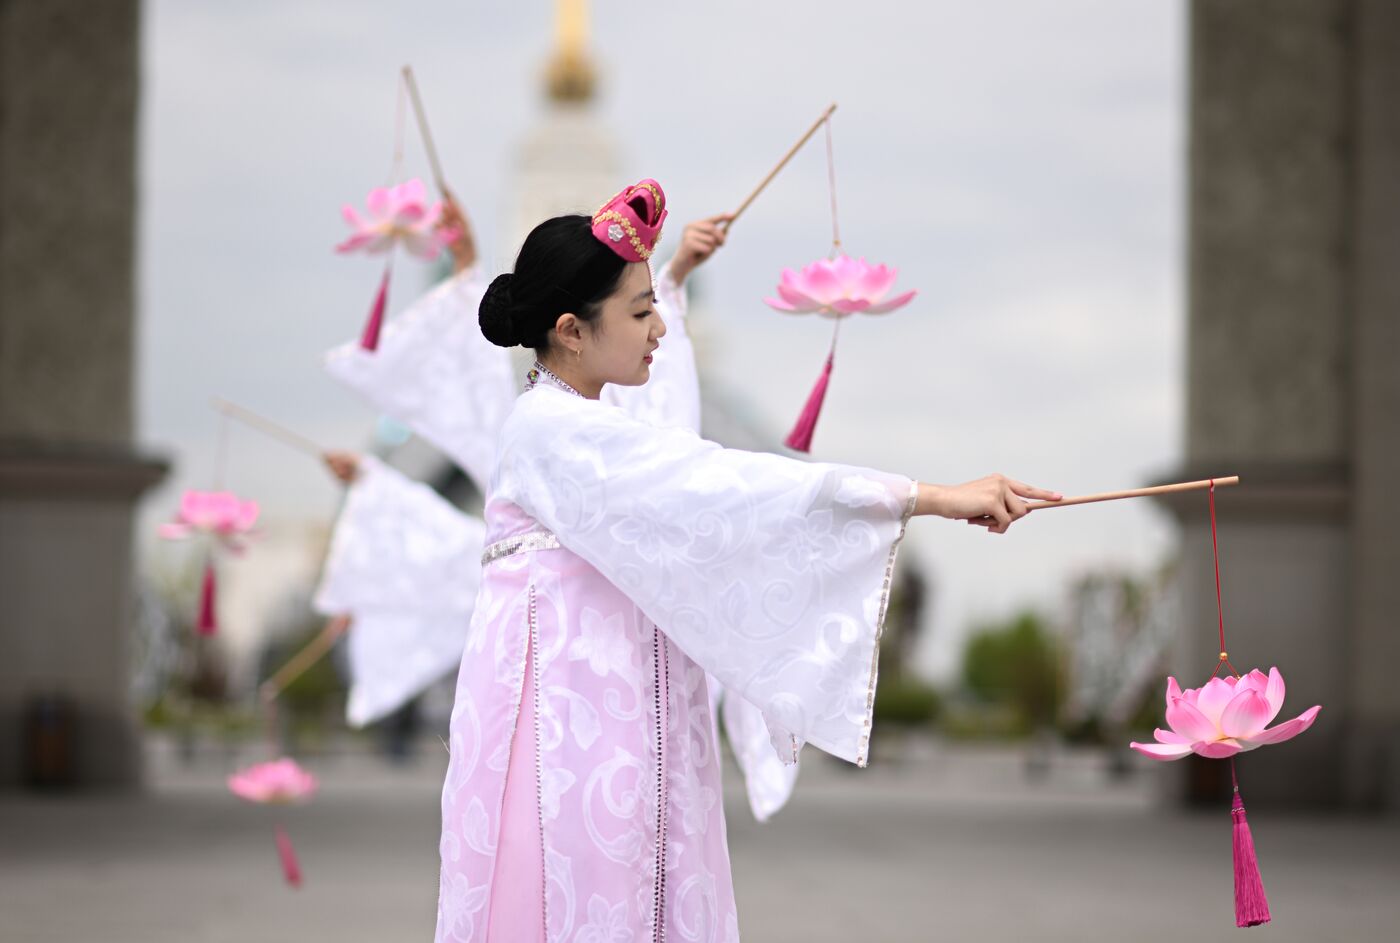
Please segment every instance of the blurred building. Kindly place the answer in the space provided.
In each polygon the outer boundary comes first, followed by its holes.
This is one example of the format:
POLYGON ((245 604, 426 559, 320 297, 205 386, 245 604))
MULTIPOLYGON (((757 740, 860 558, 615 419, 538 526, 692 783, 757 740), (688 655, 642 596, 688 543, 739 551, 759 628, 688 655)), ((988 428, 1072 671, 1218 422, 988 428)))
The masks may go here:
MULTIPOLYGON (((1173 479, 1240 474, 1243 486, 1218 494, 1226 638, 1236 667, 1279 665, 1289 682, 1283 718, 1320 703, 1324 708, 1313 730, 1283 747, 1253 752, 1238 765, 1249 801, 1400 808, 1400 688, 1391 677, 1400 660, 1400 505, 1389 492, 1400 482, 1400 40, 1400 4, 1378 0, 1195 0, 1190 7, 1189 321, 1186 466, 1173 479)), ((1198 493, 1170 502, 1182 521, 1184 606, 1176 669, 1183 681, 1203 681, 1217 660, 1216 605, 1206 498, 1198 493)), ((1228 787, 1228 766, 1198 764, 1183 783, 1196 796, 1228 787)))
POLYGON ((588 48, 588 21, 586 0, 556 0, 555 45, 544 71, 545 108, 517 152, 512 183, 514 204, 504 242, 510 255, 502 260, 502 269, 509 268, 526 235, 540 221, 566 213, 592 213, 619 189, 619 152, 615 137, 603 124, 595 108, 599 77, 588 48))
POLYGON ((134 337, 135 125, 139 85, 139 4, 138 0, 24 2, 0 3, 0 789, 27 779, 85 784, 132 784, 139 776, 136 730, 129 692, 134 507, 139 495, 164 475, 164 463, 136 453, 133 446, 134 337))

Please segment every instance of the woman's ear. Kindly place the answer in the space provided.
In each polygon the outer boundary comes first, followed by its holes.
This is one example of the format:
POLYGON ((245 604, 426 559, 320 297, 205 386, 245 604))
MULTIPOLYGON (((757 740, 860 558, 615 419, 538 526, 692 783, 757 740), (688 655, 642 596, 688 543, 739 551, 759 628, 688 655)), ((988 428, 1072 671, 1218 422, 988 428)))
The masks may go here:
POLYGON ((556 322, 555 329, 556 338, 562 346, 572 352, 576 352, 582 349, 582 340, 581 321, 572 313, 567 312, 561 315, 556 322))

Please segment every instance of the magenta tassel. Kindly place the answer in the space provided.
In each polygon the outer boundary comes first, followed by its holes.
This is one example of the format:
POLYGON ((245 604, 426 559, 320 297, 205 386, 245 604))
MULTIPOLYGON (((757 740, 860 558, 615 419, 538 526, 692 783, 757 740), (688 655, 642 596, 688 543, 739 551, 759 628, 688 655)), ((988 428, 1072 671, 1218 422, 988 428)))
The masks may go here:
POLYGON ((361 338, 360 344, 363 349, 369 351, 376 351, 379 340, 380 332, 383 323, 391 271, 391 267, 387 264, 384 273, 361 338))
POLYGON ((1233 854, 1236 920, 1238 927, 1250 927, 1268 923, 1271 919, 1266 896, 1258 866, 1253 840, 1237 784, 1234 791, 1232 808, 1233 830, 1233 854))
POLYGON ((302 875, 293 845, 289 836, 281 825, 277 823, 275 830, 277 847, 286 882, 293 888, 299 888, 302 883, 302 875))
POLYGON ((199 635, 209 636, 215 634, 217 630, 216 609, 216 584, 214 567, 212 561, 207 561, 203 574, 196 629, 199 635))
POLYGON ((829 354, 823 370, 813 388, 800 416, 785 441, 786 445, 793 450, 806 453, 810 451, 813 434, 817 420, 820 414, 826 393, 833 365, 834 349, 829 354))

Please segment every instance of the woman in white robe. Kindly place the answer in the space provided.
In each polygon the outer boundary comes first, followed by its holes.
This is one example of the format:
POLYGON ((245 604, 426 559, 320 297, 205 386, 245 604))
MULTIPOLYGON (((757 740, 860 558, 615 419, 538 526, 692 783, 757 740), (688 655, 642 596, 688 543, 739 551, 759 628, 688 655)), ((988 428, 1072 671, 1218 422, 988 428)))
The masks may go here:
MULTIPOLYGON (((328 466, 350 489, 335 528, 314 605, 324 615, 352 615, 348 646, 351 682, 346 719, 356 727, 381 719, 459 665, 480 579, 485 526, 479 518, 461 512, 426 486, 379 462, 341 451, 327 454, 328 466)), ((510 375, 509 353, 482 337, 476 312, 488 282, 475 264, 475 249, 467 219, 449 198, 443 220, 459 234, 452 244, 454 274, 389 323, 377 351, 368 352, 355 339, 332 350, 326 360, 330 373, 456 461, 483 494, 488 487, 499 429, 519 390, 510 375)), ((666 345, 656 351, 649 381, 640 387, 607 386, 601 398, 652 424, 700 430, 701 399, 697 367, 687 328, 689 276, 724 243, 725 213, 688 224, 673 257, 656 275, 656 309, 667 329, 666 345)), ((772 751, 758 710, 737 695, 721 699, 723 686, 711 682, 712 712, 720 719, 742 774, 751 810, 763 822, 785 806, 796 784, 797 765, 784 765, 772 751)))
POLYGON ((789 762, 806 742, 859 765, 866 763, 877 674, 877 654, 897 549, 911 515, 967 519, 1000 533, 1025 512, 1024 497, 1057 497, 998 475, 955 487, 920 484, 901 475, 720 448, 688 429, 653 425, 601 401, 606 387, 643 385, 668 329, 656 311, 648 259, 665 215, 659 185, 643 180, 590 217, 560 217, 543 223, 527 238, 513 273, 494 280, 481 301, 483 336, 500 346, 528 345, 538 352, 530 386, 505 419, 486 505, 487 542, 481 586, 459 678, 451 728, 451 758, 443 793, 438 941, 736 941, 738 935, 706 673, 760 712, 776 751, 789 762))

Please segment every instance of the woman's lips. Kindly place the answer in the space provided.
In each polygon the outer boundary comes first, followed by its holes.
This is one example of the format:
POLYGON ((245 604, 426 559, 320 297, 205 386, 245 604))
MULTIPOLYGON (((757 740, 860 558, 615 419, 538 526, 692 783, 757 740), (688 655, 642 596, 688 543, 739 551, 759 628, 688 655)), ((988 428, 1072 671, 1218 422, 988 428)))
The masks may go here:
POLYGON ((643 357, 645 363, 649 365, 653 362, 653 356, 649 353, 643 357))

